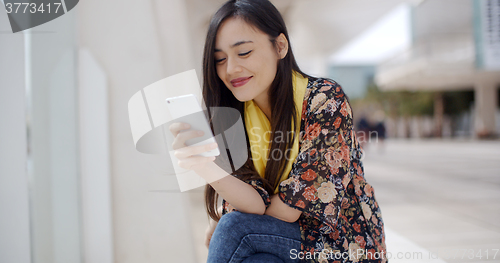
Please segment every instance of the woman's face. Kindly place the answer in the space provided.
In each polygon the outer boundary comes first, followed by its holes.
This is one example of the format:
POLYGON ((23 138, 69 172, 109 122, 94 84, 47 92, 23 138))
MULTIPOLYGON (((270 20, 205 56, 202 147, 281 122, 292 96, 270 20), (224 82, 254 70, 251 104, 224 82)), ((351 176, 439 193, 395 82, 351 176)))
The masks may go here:
POLYGON ((278 53, 271 42, 268 35, 248 24, 243 19, 231 17, 224 21, 220 26, 216 36, 215 51, 215 59, 217 74, 227 87, 239 101, 248 101, 254 99, 257 101, 268 102, 268 90, 276 75, 278 62, 280 58, 278 53))

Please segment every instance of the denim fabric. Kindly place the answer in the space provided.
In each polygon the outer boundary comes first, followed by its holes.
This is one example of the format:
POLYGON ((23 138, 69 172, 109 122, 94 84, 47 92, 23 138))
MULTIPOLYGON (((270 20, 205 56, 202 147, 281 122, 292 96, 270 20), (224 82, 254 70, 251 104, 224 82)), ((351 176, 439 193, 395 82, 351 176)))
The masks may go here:
POLYGON ((246 258, 242 263, 261 263, 265 262, 278 263, 283 263, 285 262, 278 257, 272 254, 266 253, 256 253, 258 254, 254 254, 251 256, 246 258))
POLYGON ((234 211, 222 216, 212 236, 209 247, 207 263, 233 263, 242 262, 246 263, 255 262, 267 262, 271 263, 276 262, 282 263, 299 262, 298 259, 291 259, 291 255, 290 250, 295 249, 300 252, 301 242, 301 236, 300 227, 298 222, 290 223, 277 219, 271 216, 250 214, 234 211))

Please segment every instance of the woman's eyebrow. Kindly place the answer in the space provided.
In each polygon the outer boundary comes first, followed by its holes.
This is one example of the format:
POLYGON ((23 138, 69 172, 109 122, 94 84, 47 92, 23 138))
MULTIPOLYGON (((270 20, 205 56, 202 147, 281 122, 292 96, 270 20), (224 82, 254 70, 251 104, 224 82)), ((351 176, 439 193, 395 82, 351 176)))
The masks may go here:
MULTIPOLYGON (((253 43, 253 41, 239 41, 231 45, 231 48, 233 48, 240 45, 247 43, 253 43)), ((215 52, 219 52, 223 50, 218 49, 215 49, 215 52)))

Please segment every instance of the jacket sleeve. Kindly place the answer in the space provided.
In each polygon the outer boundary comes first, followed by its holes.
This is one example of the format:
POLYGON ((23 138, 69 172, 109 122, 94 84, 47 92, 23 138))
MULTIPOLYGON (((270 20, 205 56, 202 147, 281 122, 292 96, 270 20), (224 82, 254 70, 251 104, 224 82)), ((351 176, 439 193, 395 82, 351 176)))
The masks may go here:
MULTIPOLYGON (((267 191, 264 189, 262 181, 254 179, 246 181, 244 181, 253 187, 259 194, 264 202, 266 209, 270 204, 270 197, 267 191)), ((224 200, 223 200, 222 204, 223 208, 222 213, 223 215, 233 211, 237 211, 233 206, 224 200)))
POLYGON ((311 93, 304 105, 306 111, 302 118, 303 128, 300 135, 300 146, 299 153, 293 165, 289 178, 280 184, 279 195, 282 201, 292 207, 300 210, 304 213, 324 222, 333 229, 336 225, 346 188, 353 175, 349 172, 352 150, 352 114, 349 103, 340 86, 333 81, 323 80, 311 93))

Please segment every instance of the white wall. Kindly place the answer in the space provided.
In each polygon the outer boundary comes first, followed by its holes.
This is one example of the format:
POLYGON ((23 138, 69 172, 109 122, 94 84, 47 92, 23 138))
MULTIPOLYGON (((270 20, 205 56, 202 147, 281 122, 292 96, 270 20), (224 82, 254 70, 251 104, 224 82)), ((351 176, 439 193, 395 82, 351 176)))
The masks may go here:
POLYGON ((166 175, 166 160, 140 153, 135 149, 131 133, 127 109, 128 101, 133 94, 150 84, 168 76, 194 68, 187 25, 187 12, 184 6, 184 1, 156 1, 140 2, 128 0, 112 0, 106 1, 89 0, 78 3, 78 32, 79 46, 88 50, 107 76, 109 116, 110 152, 113 224, 114 260, 121 263, 152 262, 195 262, 189 223, 189 216, 186 207, 188 194, 161 192, 165 189, 176 188, 167 184, 176 184, 175 180, 170 180, 166 175))
POLYGON ((9 21, 5 12, 0 12, 0 123, 0 243, 0 262, 30 263, 30 237, 29 214, 28 185, 28 178, 26 172, 26 155, 27 149, 24 78, 24 37, 23 33, 11 34, 9 21))
POLYGON ((37 262, 66 263, 76 263, 82 261, 81 247, 81 223, 78 139, 78 107, 76 77, 75 30, 75 12, 70 12, 58 18, 24 32, 26 39, 26 81, 28 113, 29 149, 28 154, 29 158, 28 169, 30 196, 30 207, 32 250, 32 261, 37 262))

